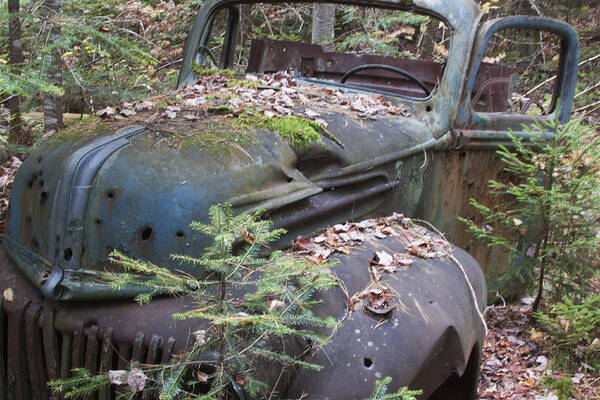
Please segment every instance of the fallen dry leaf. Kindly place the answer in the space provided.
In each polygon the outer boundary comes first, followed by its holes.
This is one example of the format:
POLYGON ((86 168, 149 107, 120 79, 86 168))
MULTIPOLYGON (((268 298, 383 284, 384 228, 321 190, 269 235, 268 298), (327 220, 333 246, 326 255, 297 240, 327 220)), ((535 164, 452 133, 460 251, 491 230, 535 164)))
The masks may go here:
POLYGON ((208 382, 209 378, 209 375, 202 371, 196 371, 196 378, 200 383, 204 383, 208 382))
POLYGON ((393 261, 394 261, 393 256, 384 251, 379 251, 375 253, 375 262, 379 265, 384 266, 388 266, 392 265, 393 261))

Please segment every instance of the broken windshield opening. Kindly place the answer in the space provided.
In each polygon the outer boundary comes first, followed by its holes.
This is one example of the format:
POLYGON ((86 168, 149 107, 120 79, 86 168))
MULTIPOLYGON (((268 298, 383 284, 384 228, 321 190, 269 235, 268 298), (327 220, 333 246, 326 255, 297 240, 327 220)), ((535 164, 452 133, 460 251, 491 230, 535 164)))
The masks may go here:
POLYGON ((307 82, 338 86, 388 94, 412 100, 425 100, 435 93, 442 78, 450 42, 450 31, 443 22, 433 17, 402 10, 326 3, 285 3, 281 4, 253 3, 220 10, 216 13, 205 41, 199 45, 197 61, 204 67, 213 67, 230 69, 243 74, 258 74, 289 71, 307 82))

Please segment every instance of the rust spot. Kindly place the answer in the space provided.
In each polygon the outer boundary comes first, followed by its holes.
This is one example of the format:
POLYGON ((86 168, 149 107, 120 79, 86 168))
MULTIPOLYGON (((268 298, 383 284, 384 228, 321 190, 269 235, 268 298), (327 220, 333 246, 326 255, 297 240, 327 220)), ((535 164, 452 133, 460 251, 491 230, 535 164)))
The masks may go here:
POLYGON ((120 196, 122 194, 123 190, 124 189, 114 188, 108 188, 105 193, 105 197, 109 200, 113 200, 120 196))
POLYGON ((72 259, 73 253, 72 249, 70 248, 66 248, 63 253, 63 257, 66 261, 70 261, 72 259))
POLYGON ((137 231, 137 238, 143 242, 145 242, 143 243, 149 242, 154 239, 155 233, 152 227, 148 224, 147 225, 141 226, 137 231))
POLYGON ((39 243, 38 241, 35 237, 31 239, 31 249, 35 252, 39 252, 39 243))

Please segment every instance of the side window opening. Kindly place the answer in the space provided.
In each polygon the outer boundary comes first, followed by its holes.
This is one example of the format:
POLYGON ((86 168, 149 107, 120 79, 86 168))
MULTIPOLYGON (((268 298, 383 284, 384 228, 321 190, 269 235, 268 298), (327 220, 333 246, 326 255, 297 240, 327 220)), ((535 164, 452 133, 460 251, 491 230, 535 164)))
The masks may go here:
POLYGON ((558 35, 548 32, 532 29, 517 29, 511 28, 496 32, 489 41, 483 60, 475 80, 475 87, 471 104, 475 111, 493 113, 508 113, 535 116, 540 115, 548 115, 555 111, 557 100, 556 96, 561 56, 561 39, 558 35))
POLYGON ((196 63, 204 67, 209 68, 209 67, 220 68, 225 67, 224 62, 224 48, 226 43, 228 24, 232 15, 232 11, 229 9, 222 9, 218 11, 213 19, 209 28, 210 33, 206 42, 199 45, 196 59, 196 63))

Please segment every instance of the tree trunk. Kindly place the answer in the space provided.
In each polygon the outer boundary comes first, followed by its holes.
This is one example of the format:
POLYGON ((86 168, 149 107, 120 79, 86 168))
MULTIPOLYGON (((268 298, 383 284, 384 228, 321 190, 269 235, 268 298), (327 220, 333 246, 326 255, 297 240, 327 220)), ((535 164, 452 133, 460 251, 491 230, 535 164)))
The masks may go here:
MULTIPOLYGON (((51 134, 61 129, 63 124, 62 111, 63 106, 62 101, 62 96, 56 95, 49 93, 44 93, 42 106, 44 115, 44 134, 51 134)), ((61 12, 62 0, 44 0, 44 4, 42 10, 43 16, 45 17, 48 28, 46 32, 48 38, 47 43, 49 47, 59 42, 61 32, 60 27, 56 21, 61 12)), ((44 56, 44 65, 45 79, 51 84, 57 87, 62 87, 62 59, 60 49, 53 49, 44 56)))
POLYGON ((334 39, 335 15, 335 5, 326 3, 324 4, 315 4, 313 7, 312 34, 312 43, 321 45, 325 51, 331 51, 335 49, 333 45, 334 39))
MULTIPOLYGON (((19 16, 20 8, 20 0, 8 0, 9 26, 9 59, 10 71, 15 74, 20 74, 21 69, 23 62, 22 37, 21 32, 21 20, 19 16)), ((32 139, 31 132, 23 127, 23 122, 21 116, 21 97, 14 93, 7 102, 9 113, 9 142, 13 144, 24 145, 31 145, 33 141, 32 139)))

